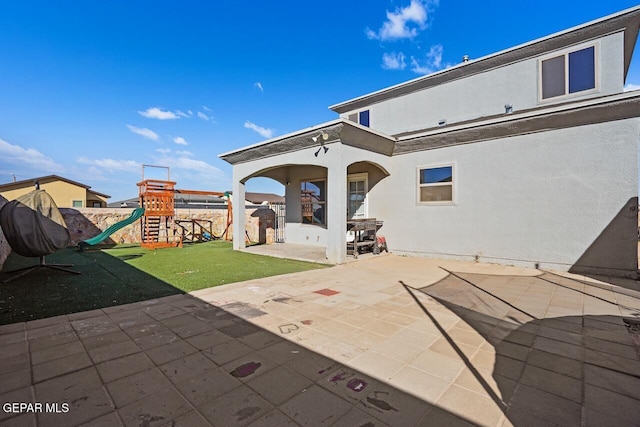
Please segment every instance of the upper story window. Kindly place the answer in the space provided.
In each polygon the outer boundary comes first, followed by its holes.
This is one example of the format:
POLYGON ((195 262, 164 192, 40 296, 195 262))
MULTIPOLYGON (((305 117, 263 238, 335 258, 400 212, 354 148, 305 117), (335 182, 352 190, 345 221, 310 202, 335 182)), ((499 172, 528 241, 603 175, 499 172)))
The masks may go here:
POLYGON ((323 180, 316 180, 312 181, 301 181, 301 194, 302 216, 302 223, 306 224, 325 225, 326 221, 325 209, 326 205, 326 182, 323 180))
POLYGON ((370 127, 370 111, 368 110, 364 110, 357 113, 350 114, 348 117, 349 120, 362 125, 363 126, 370 127))
POLYGON ((541 60, 541 96, 543 100, 571 94, 596 88, 596 46, 590 46, 585 48, 569 52, 541 60))
POLYGON ((83 201, 81 200, 73 200, 72 203, 72 207, 77 208, 82 208, 83 206, 83 201))
POLYGON ((449 204, 453 202, 453 187, 454 183, 453 174, 453 165, 424 168, 418 168, 418 203, 444 203, 449 204))

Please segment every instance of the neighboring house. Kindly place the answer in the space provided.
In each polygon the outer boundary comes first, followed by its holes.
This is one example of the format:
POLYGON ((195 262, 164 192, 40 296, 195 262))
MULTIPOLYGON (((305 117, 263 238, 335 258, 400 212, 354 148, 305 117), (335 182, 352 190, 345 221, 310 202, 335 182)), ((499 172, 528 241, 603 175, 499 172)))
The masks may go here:
MULTIPOLYGON (((348 218, 377 218, 385 223, 380 231, 394 253, 480 261, 605 274, 636 275, 637 269, 638 152, 640 136, 640 91, 624 92, 623 88, 640 25, 640 6, 605 18, 369 94, 331 106, 339 119, 219 155, 233 166, 233 201, 244 199, 246 181, 254 177, 271 177, 286 186, 286 242, 326 247, 328 261, 340 263, 346 260, 345 238, 348 218)), ((244 248, 244 209, 234 202, 234 248, 244 248)))
MULTIPOLYGON (((175 208, 202 209, 221 207, 226 208, 226 199, 222 197, 207 195, 181 194, 175 194, 175 208)), ((275 204, 281 204, 285 202, 285 197, 269 193, 253 193, 247 192, 245 195, 245 204, 252 205, 275 204)), ((116 208, 120 207, 125 208, 136 208, 140 206, 138 197, 111 203, 107 207, 116 208)))
POLYGON ((8 200, 13 200, 34 190, 35 188, 35 182, 39 182, 41 189, 45 190, 52 197, 59 208, 80 208, 91 207, 102 208, 107 206, 107 200, 110 196, 93 190, 87 185, 56 175, 49 175, 31 179, 18 181, 4 184, 0 184, 0 194, 8 200))

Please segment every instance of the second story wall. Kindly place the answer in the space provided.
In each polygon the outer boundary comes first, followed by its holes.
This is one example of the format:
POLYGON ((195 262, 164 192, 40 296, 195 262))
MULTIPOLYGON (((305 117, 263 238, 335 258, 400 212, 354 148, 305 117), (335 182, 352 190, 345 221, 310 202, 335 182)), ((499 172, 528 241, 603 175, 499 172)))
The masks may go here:
MULTIPOLYGON (((417 91, 381 101, 358 109, 342 113, 341 117, 348 118, 359 112, 369 110, 369 127, 391 135, 435 127, 443 120, 448 124, 505 113, 505 104, 511 104, 514 111, 529 109, 545 105, 623 92, 624 78, 624 32, 617 32, 593 40, 546 52, 518 61, 417 91), (542 99, 542 85, 540 76, 543 60, 594 46, 595 71, 595 89, 585 90, 570 94, 542 99)), ((459 67, 467 67, 470 63, 459 67)))

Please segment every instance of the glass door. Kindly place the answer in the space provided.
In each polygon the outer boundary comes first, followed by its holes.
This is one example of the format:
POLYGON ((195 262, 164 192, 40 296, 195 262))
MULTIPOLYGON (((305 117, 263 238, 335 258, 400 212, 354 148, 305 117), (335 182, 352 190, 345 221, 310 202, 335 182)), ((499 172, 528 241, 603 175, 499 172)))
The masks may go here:
POLYGON ((367 174, 357 174, 355 175, 349 175, 347 184, 348 186, 347 199, 347 219, 359 219, 367 217, 367 174))

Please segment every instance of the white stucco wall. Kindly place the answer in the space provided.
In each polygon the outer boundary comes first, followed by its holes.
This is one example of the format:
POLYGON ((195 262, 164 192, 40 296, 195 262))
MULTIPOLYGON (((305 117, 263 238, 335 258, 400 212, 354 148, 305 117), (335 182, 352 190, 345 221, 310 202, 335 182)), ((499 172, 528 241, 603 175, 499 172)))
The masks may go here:
MULTIPOLYGON (((370 109, 370 127, 390 135, 437 126, 440 120, 445 119, 448 124, 481 117, 505 113, 505 104, 512 104, 514 111, 533 108, 538 106, 622 92, 624 80, 623 33, 619 32, 604 37, 596 41, 557 51, 558 54, 596 44, 596 85, 600 89, 540 102, 538 92, 539 57, 536 57, 506 65, 502 67, 395 98, 341 114, 346 119, 352 112, 370 109)), ((546 52, 544 57, 555 55, 551 52, 546 52)))
POLYGON ((544 268, 570 269, 581 259, 588 264, 601 262, 620 270, 636 270, 635 252, 621 256, 617 251, 623 246, 632 248, 636 243, 636 210, 626 205, 638 195, 638 149, 640 137, 640 118, 538 133, 496 140, 394 156, 390 176, 379 183, 375 191, 387 197, 370 197, 370 212, 386 222, 382 231, 392 252, 437 257, 448 257, 472 260, 477 256, 480 261, 532 266, 538 263, 544 268), (455 164, 455 204, 443 206, 417 204, 416 168, 447 163, 455 164))

